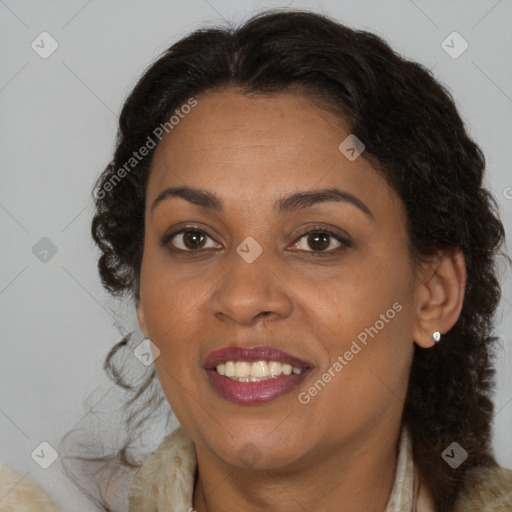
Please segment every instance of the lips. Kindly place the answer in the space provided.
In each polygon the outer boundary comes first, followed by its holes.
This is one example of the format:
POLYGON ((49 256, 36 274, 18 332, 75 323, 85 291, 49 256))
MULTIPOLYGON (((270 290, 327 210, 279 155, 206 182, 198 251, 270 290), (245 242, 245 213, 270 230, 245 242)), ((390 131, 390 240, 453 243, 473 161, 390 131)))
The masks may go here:
POLYGON ((249 405, 262 404, 273 400, 292 391, 303 381, 311 369, 310 365, 306 362, 289 354, 269 346, 259 346, 251 348, 227 347, 214 351, 207 356, 204 365, 210 384, 215 392, 225 399, 236 404, 249 405), (229 361, 254 363, 260 361, 272 361, 291 366, 296 369, 300 369, 300 373, 293 373, 289 375, 282 374, 268 379, 255 382, 239 382, 217 372, 216 367, 229 361))

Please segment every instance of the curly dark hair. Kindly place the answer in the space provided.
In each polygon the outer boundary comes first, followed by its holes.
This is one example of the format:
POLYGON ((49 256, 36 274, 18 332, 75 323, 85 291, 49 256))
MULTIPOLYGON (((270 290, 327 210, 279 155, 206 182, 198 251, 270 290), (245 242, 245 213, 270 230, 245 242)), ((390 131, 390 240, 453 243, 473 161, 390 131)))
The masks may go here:
MULTIPOLYGON (((483 185, 485 155, 468 134, 449 91, 434 78, 430 70, 397 54, 382 38, 366 31, 351 29, 323 15, 305 11, 273 10, 258 14, 237 28, 202 28, 173 44, 146 70, 124 104, 121 114, 115 155, 96 182, 94 192, 95 210, 91 235, 101 251, 98 266, 103 286, 116 297, 129 293, 137 304, 139 300, 139 280, 143 248, 146 187, 154 148, 128 172, 118 172, 153 135, 155 128, 168 122, 170 115, 197 95, 235 85, 244 94, 268 94, 296 91, 327 106, 348 121, 352 132, 367 146, 363 154, 401 198, 406 208, 411 259, 416 265, 441 252, 461 250, 466 261, 467 283, 461 316, 439 345, 427 350, 416 345, 402 420, 412 432, 414 460, 427 487, 431 491, 437 512, 451 511, 468 471, 477 466, 496 466, 491 447, 494 380, 493 359, 496 337, 492 335, 493 319, 501 294, 496 261, 505 237, 496 202, 483 185), (454 470, 441 458, 441 452, 455 440, 470 454, 466 462, 454 470)), ((104 367, 115 382, 132 394, 129 402, 140 406, 127 420, 128 431, 143 424, 150 416, 137 414, 148 409, 148 389, 153 389, 151 404, 157 406, 154 369, 135 387, 124 378, 114 359, 123 350, 129 350, 133 332, 116 344, 107 356, 104 367)), ((113 458, 121 466, 136 468, 140 463, 129 456, 129 440, 113 458)), ((105 497, 104 510, 111 510, 105 497)))

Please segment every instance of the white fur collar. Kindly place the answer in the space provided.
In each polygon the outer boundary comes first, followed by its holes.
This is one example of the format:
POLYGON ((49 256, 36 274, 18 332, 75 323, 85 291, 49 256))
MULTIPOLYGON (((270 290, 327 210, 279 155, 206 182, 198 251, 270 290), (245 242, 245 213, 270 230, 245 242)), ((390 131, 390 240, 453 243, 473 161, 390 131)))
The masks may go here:
MULTIPOLYGON (((192 504, 196 465, 196 457, 194 444, 183 429, 179 427, 168 435, 157 448, 144 462, 135 475, 130 486, 129 512, 166 512, 171 510, 179 512, 189 512, 194 509, 192 504)), ((498 466, 494 468, 475 467, 467 473, 464 487, 455 505, 454 512, 512 512, 512 471, 498 466)), ((419 488, 417 499, 414 497, 415 468, 413 463, 412 446, 412 437, 407 428, 403 427, 400 435, 398 460, 393 488, 385 512, 435 512, 427 490, 419 488)))
MULTIPOLYGON (((162 512, 171 510, 182 512, 186 512, 193 509, 192 503, 196 463, 196 457, 193 443, 181 426, 168 435, 152 454, 146 459, 133 478, 130 489, 129 506, 129 512, 162 512)), ((411 437, 407 429, 403 427, 400 439, 397 469, 393 488, 385 512, 413 512, 414 467, 412 456, 412 446, 411 437)), ((430 512, 430 508, 417 508, 418 512, 430 512)))

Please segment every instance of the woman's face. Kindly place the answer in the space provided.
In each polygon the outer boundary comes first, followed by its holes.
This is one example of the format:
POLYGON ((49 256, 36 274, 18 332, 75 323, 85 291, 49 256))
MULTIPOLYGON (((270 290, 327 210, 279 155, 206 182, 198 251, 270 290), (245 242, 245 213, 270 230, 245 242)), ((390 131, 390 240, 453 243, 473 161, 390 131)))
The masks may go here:
POLYGON ((245 96, 232 89, 197 96, 197 104, 162 140, 155 153, 148 182, 138 318, 141 329, 161 351, 155 362, 158 377, 172 410, 196 444, 197 454, 234 467, 297 468, 331 456, 360 440, 388 436, 399 426, 413 351, 414 274, 407 247, 406 213, 397 195, 363 157, 350 150, 350 140, 339 146, 351 134, 338 117, 296 94, 245 96), (174 188, 195 190, 184 193, 163 192, 174 188), (310 195, 329 190, 332 194, 310 195))

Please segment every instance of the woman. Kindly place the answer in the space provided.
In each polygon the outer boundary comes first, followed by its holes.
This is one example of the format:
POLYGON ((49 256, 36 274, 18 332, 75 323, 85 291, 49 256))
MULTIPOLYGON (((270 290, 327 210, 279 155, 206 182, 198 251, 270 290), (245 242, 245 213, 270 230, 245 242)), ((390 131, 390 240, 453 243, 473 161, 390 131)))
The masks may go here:
MULTIPOLYGON (((137 470, 129 490, 129 512, 176 510, 318 510, 425 511, 510 510, 512 506, 512 471, 499 467, 491 452, 493 315, 501 294, 494 263, 505 234, 492 198, 482 185, 485 164, 482 152, 469 137, 449 93, 421 66, 401 57, 376 35, 348 28, 319 14, 286 11, 261 13, 237 29, 202 29, 171 46, 144 74, 123 107, 115 156, 96 183, 92 234, 102 253, 98 265, 104 287, 114 294, 129 293, 134 297, 139 325, 152 355, 127 336, 111 350, 106 367, 121 386, 129 387, 111 361, 123 348, 154 364, 155 370, 138 388, 132 403, 157 379, 167 401, 182 426, 170 433, 137 470)), ((126 467, 139 467, 127 454, 128 442, 120 454, 126 467)))
POLYGON ((500 297, 493 263, 504 234, 491 197, 482 185, 485 158, 466 132, 450 96, 425 69, 396 55, 378 36, 349 29, 322 16, 304 12, 269 12, 256 17, 237 30, 203 29, 179 41, 148 69, 123 106, 116 155, 97 183, 93 237, 103 253, 98 264, 104 285, 112 292, 133 292, 140 329, 152 343, 156 374, 168 402, 183 428, 171 434, 144 464, 131 484, 130 511, 195 508, 198 512, 222 510, 481 510, 508 510, 512 504, 512 472, 497 467, 491 452, 491 318, 500 297))

